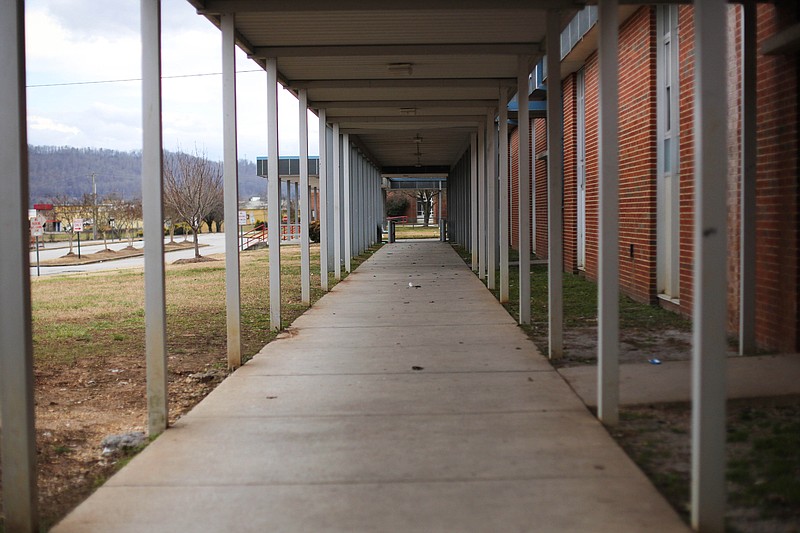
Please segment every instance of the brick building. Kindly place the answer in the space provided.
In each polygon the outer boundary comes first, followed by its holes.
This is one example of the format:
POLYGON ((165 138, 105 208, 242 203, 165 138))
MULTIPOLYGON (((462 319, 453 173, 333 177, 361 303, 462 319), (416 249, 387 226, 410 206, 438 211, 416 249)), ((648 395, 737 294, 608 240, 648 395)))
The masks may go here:
MULTIPOLYGON (((621 9, 619 36, 619 290, 638 301, 659 304, 689 316, 692 310, 692 290, 694 191, 694 8, 690 6, 627 6, 621 9)), ((800 349, 798 214, 798 58, 795 52, 775 49, 773 36, 797 22, 800 9, 793 2, 757 5, 757 55, 756 290, 756 340, 760 348, 794 352, 800 349)), ((598 268, 598 57, 594 8, 586 8, 590 26, 569 42, 562 36, 562 81, 564 122, 563 177, 564 269, 597 280, 598 268)), ((728 332, 734 336, 739 329, 742 78, 742 5, 731 5, 728 15, 729 148, 728 199, 728 332)), ((531 118, 532 199, 532 249, 538 257, 547 258, 547 155, 546 120, 531 118)), ((510 131, 510 241, 514 247, 518 241, 518 137, 516 129, 510 131)))

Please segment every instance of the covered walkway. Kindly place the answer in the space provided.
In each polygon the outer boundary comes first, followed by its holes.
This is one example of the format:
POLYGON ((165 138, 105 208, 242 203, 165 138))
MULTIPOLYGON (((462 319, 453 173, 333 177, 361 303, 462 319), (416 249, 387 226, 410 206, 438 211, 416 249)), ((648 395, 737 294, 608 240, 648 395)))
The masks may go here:
POLYGON ((53 530, 58 533, 97 531, 643 531, 683 531, 687 528, 480 282, 447 243, 425 242, 387 245, 319 301, 284 334, 226 380, 198 406, 152 444, 53 530))
MULTIPOLYGON (((233 517, 255 527, 262 511, 273 526, 284 516, 299 528, 369 526, 376 516, 388 530, 392 520, 416 519, 434 529, 445 515, 453 529, 480 528, 489 522, 530 527, 533 519, 558 529, 648 530, 643 520, 663 532, 675 518, 662 502, 646 504, 651 488, 552 371, 534 366, 533 350, 491 296, 451 252, 432 252, 427 265, 413 247, 401 258, 385 251, 298 323, 298 337, 273 344, 135 462, 133 468, 101 490, 72 520, 93 516, 129 526, 152 519, 152 529, 180 529, 171 520, 194 520, 227 528, 233 517), (266 421, 243 415, 261 403, 266 421), (177 489, 190 484, 205 487, 205 496, 177 489), (364 351, 371 341, 394 349, 364 351), (345 306, 360 299, 374 308, 345 306), (135 472, 145 485, 134 489, 135 472), (147 486, 161 478, 164 489, 147 486), (234 457, 241 471, 226 462, 234 457)), ((448 238, 471 251, 471 267, 506 303, 510 297, 510 207, 513 198, 531 198, 531 156, 547 157, 549 358, 563 356, 563 114, 561 84, 548 82, 544 107, 530 102, 532 69, 540 60, 553 80, 560 77, 562 33, 586 2, 582 0, 339 1, 187 0, 220 31, 226 275, 227 361, 232 370, 242 362, 238 241, 238 184, 236 46, 264 69, 270 249, 270 329, 282 331, 279 233, 281 208, 278 89, 281 84, 298 96, 302 303, 310 304, 309 207, 309 109, 319 122, 319 214, 321 290, 351 269, 351 259, 376 241, 376 227, 383 222, 383 178, 390 174, 448 175, 448 238), (516 169, 511 167, 508 128, 516 107, 518 146, 530 146, 530 113, 545 113, 548 145, 544 154, 520 149, 516 169)), ((727 0, 694 1, 692 137, 694 141, 693 220, 692 526, 701 532, 724 531, 725 502, 726 300, 727 231, 728 151, 727 0)), ((0 394, 5 525, 7 531, 38 531, 33 354, 30 308, 25 24, 24 1, 0 2, 0 125, 0 227, 0 301, 0 394)), ((628 244, 620 240, 619 147, 619 14, 626 4, 648 4, 649 0, 589 0, 598 4, 598 419, 612 427, 619 421, 619 260, 628 244)), ((148 432, 153 437, 168 429, 168 357, 163 235, 163 139, 160 0, 140 0, 142 55, 142 182, 148 432)), ((755 324, 755 179, 742 179, 743 236, 742 324, 755 324)), ((744 64, 742 151, 755 155, 755 61, 744 64)), ((519 256, 530 256, 533 228, 529 202, 521 201, 516 219, 519 256)), ((520 323, 530 324, 530 263, 518 262, 520 323)), ((748 57, 755 57, 755 40, 744 37, 748 57)), ((741 167, 755 169, 755 158, 747 156, 741 167)))

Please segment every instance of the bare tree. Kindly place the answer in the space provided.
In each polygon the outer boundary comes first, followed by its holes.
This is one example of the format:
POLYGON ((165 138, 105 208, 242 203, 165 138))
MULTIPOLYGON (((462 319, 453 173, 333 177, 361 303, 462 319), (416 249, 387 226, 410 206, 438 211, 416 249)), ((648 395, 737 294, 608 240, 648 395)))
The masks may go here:
POLYGON ((62 229, 66 230, 69 236, 69 247, 68 256, 73 254, 74 223, 76 219, 85 217, 86 211, 86 204, 81 200, 62 195, 53 198, 51 202, 53 205, 53 217, 62 223, 62 229))
POLYGON ((110 196, 107 201, 109 205, 109 217, 113 219, 114 227, 121 231, 123 234, 127 234, 129 242, 128 247, 133 247, 133 242, 135 234, 134 230, 142 219, 142 207, 140 199, 129 200, 124 200, 116 196, 110 196))
POLYGON ((170 244, 175 244, 174 236, 175 230, 176 225, 180 219, 178 215, 171 207, 168 203, 165 203, 164 208, 164 215, 165 219, 168 223, 170 238, 170 244))
POLYGON ((214 231, 218 233, 220 232, 222 224, 224 220, 224 198, 223 194, 218 195, 214 204, 204 218, 204 221, 207 225, 209 233, 210 232, 214 231), (216 230, 212 230, 212 224, 216 224, 216 230))
POLYGON ((424 216, 424 226, 428 227, 433 208, 433 201, 438 193, 438 190, 428 189, 417 190, 416 195, 417 200, 422 203, 424 216))
POLYGON ((222 174, 219 166, 209 161, 204 154, 188 154, 179 152, 164 154, 164 201, 168 210, 172 210, 180 220, 184 222, 191 228, 194 237, 195 259, 200 257, 198 240, 197 236, 204 219, 220 202, 223 195, 222 174))

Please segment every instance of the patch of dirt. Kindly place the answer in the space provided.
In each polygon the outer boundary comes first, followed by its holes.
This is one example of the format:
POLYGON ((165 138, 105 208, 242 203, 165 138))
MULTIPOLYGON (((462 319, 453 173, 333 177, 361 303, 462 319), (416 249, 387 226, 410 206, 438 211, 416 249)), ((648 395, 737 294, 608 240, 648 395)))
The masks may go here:
MULTIPOLYGON (((691 356, 691 332, 666 328, 660 331, 629 328, 623 328, 620 333, 620 349, 619 360, 620 364, 633 363, 649 363, 651 359, 667 361, 689 360, 691 356)), ((564 358, 551 362, 557 368, 585 365, 595 365, 597 361, 597 327, 584 327, 580 328, 564 328, 564 358)), ((537 333, 542 329, 546 330, 546 323, 543 328, 535 328, 533 338, 538 347, 544 347, 545 354, 548 341, 547 337, 537 333)))
MULTIPOLYGON (((79 258, 75 252, 69 252, 63 256, 53 259, 45 260, 40 262, 40 266, 68 266, 88 264, 139 256, 144 255, 144 250, 130 245, 120 250, 105 249, 90 253, 82 253, 79 258)), ((191 248, 195 245, 190 242, 185 243, 171 243, 165 244, 165 251, 171 251, 191 248)))
POLYGON ((179 259, 173 262, 172 262, 173 265, 186 264, 198 263, 207 262, 218 261, 218 259, 213 258, 206 256, 202 256, 200 257, 195 257, 191 258, 179 259))
MULTIPOLYGON (((122 356, 110 353, 105 358, 78 358, 71 366, 37 367, 35 371, 35 386, 38 481, 41 522, 45 530, 53 525, 90 494, 127 461, 124 453, 103 456, 101 442, 106 436, 146 430, 145 366, 142 357, 122 356)), ((226 375, 223 354, 205 354, 192 346, 195 340, 187 336, 184 346, 171 346, 179 355, 169 356, 169 420, 173 423, 206 396, 226 375)))

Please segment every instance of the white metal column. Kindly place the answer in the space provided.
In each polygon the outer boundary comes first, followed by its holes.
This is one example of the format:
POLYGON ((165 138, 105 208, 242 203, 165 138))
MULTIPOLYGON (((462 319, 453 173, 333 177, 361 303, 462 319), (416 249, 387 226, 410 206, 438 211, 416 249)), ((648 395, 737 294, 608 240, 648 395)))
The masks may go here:
POLYGON ((299 226, 300 223, 300 212, 299 205, 300 199, 299 180, 298 182, 294 182, 293 186, 294 190, 294 223, 299 226))
POLYGON ((551 9, 547 15, 547 33, 546 38, 548 77, 547 92, 548 198, 548 265, 549 355, 550 359, 559 359, 563 353, 563 270, 562 163, 563 139, 562 135, 563 117, 562 98, 560 78, 560 12, 551 9))
POLYGON ((268 228, 270 304, 270 330, 277 331, 281 329, 281 283, 280 260, 280 229, 281 221, 278 128, 278 109, 277 100, 278 96, 277 63, 276 58, 267 58, 267 93, 268 129, 267 133, 268 141, 268 228))
POLYGON ((351 189, 352 193, 351 208, 352 239, 351 248, 352 256, 355 257, 359 255, 361 250, 361 243, 363 226, 361 218, 362 195, 361 186, 361 169, 362 161, 359 153, 357 149, 351 147, 351 189))
POLYGON ((363 159, 358 150, 354 150, 355 158, 355 198, 353 206, 355 214, 354 257, 361 254, 363 250, 364 230, 364 221, 363 217, 364 205, 363 172, 363 159))
POLYGON ((341 265, 342 261, 342 217, 341 208, 342 198, 341 145, 341 137, 338 123, 333 123, 333 176, 334 236, 333 240, 334 248, 334 272, 335 280, 338 281, 342 279, 341 265))
POLYGON ((320 226, 320 284, 323 291, 329 291, 328 274, 328 256, 329 252, 328 247, 328 237, 329 229, 327 219, 329 196, 327 184, 328 163, 326 142, 327 132, 326 109, 318 109, 319 127, 319 172, 318 209, 317 215, 320 226))
POLYGON ((381 223, 380 207, 381 191, 379 178, 376 174, 370 162, 369 171, 369 178, 371 185, 371 197, 370 202, 372 206, 371 215, 372 216, 371 221, 373 234, 372 241, 373 244, 382 242, 382 237, 377 236, 377 228, 381 223))
POLYGON ((756 17, 756 2, 745 2, 742 7, 742 85, 741 178, 740 203, 741 207, 740 228, 740 314, 739 351, 740 355, 753 355, 756 351, 755 325, 756 321, 756 207, 757 121, 756 74, 757 46, 756 17))
POLYGON ((598 416, 606 425, 616 425, 618 421, 619 377, 619 275, 618 260, 619 222, 618 215, 619 200, 618 77, 618 0, 601 0, 599 4, 598 21, 600 35, 599 46, 599 177, 598 308, 598 416))
POLYGON ((518 69, 518 129, 519 133, 518 168, 518 236, 519 264, 519 318, 520 324, 531 324, 530 254, 531 242, 530 230, 531 224, 531 213, 530 208, 531 188, 530 173, 531 159, 529 150, 530 142, 529 95, 529 67, 528 58, 520 55, 518 69))
POLYGON ((349 140, 349 134, 344 134, 342 141, 342 163, 341 163, 343 183, 343 229, 342 233, 344 240, 344 267, 346 272, 351 272, 351 266, 353 233, 352 198, 353 192, 352 188, 351 161, 352 152, 349 140))
POLYGON ((227 361, 229 370, 241 366, 241 308, 238 211, 238 166, 236 104, 236 78, 234 14, 222 14, 220 21, 222 40, 222 63, 223 137, 224 160, 223 165, 224 199, 225 241, 226 324, 227 328, 227 361))
POLYGON ((0 308, 0 417, 3 432, 1 441, 2 479, 6 531, 38 532, 38 515, 33 358, 30 291, 28 197, 28 158, 26 116, 24 8, 22 0, 0 2, 0 130, 0 166, 3 170, 3 178, 0 182, 0 220, 3 230, 0 235, 0 298, 4 304, 0 308))
POLYGON ((371 227, 369 212, 370 205, 368 173, 368 163, 366 159, 362 157, 361 162, 361 225, 361 240, 360 253, 363 253, 370 246, 368 228, 371 227))
POLYGON ((369 207, 370 207, 369 198, 369 182, 367 178, 368 167, 368 163, 364 157, 361 157, 360 168, 360 184, 361 198, 360 202, 361 224, 361 231, 360 248, 359 253, 363 253, 369 246, 369 235, 367 231, 370 226, 369 207))
POLYGON ((142 159, 142 197, 144 237, 145 329, 148 417, 148 430, 153 437, 166 429, 168 422, 168 403, 164 256, 162 193, 163 189, 162 154, 161 83, 160 0, 141 0, 142 61, 143 142, 142 159))
POLYGON ((310 305, 310 249, 309 228, 310 220, 309 197, 308 123, 308 106, 306 89, 300 89, 298 94, 299 98, 299 151, 300 179, 299 188, 300 196, 299 200, 301 241, 301 300, 304 305, 310 305))
POLYGON ((693 341, 692 392, 692 527, 703 532, 723 532, 726 496, 725 484, 726 430, 726 368, 727 364, 726 303, 727 280, 725 275, 727 255, 727 64, 727 2, 723 0, 705 0, 695 3, 695 115, 694 119, 695 191, 693 341))
POLYGON ((484 124, 480 124, 478 130, 477 144, 478 186, 478 277, 482 280, 486 279, 487 240, 486 191, 487 184, 486 167, 486 129, 484 124))
POLYGON ((471 270, 478 272, 479 235, 478 228, 479 224, 478 193, 478 159, 477 152, 478 148, 477 133, 472 133, 470 139, 470 229, 471 270))
POLYGON ((500 260, 500 291, 499 300, 501 304, 509 301, 509 186, 508 163, 508 111, 505 90, 500 93, 499 102, 499 155, 498 159, 499 167, 499 238, 500 260))
POLYGON ((486 124, 487 132, 486 141, 487 145, 486 184, 487 225, 487 288, 492 289, 496 288, 497 244, 497 221, 498 217, 496 195, 497 182, 496 145, 496 135, 494 115, 494 110, 487 115, 486 124))

